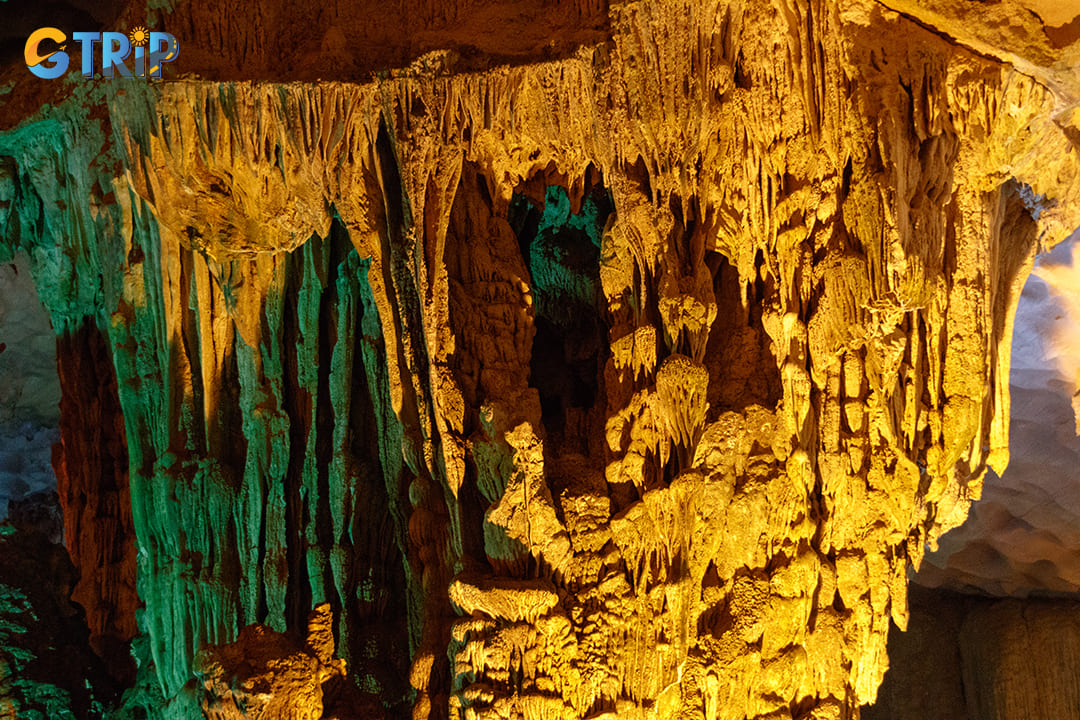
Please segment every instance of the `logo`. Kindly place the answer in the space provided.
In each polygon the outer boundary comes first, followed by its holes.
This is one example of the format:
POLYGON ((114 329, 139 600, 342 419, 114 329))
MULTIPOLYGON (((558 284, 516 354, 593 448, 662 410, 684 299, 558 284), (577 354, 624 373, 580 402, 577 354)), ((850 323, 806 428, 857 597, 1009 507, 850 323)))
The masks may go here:
MULTIPOLYGON (((114 32, 73 32, 71 42, 81 43, 82 57, 81 71, 84 79, 93 79, 98 66, 103 79, 112 79, 117 76, 128 78, 160 78, 163 65, 177 59, 179 53, 177 39, 169 33, 152 31, 138 25, 128 33, 114 32), (126 63, 130 57, 133 63, 130 69, 126 63), (100 65, 94 65, 99 57, 100 65)), ((44 79, 57 79, 69 69, 69 55, 65 51, 69 41, 65 32, 53 27, 43 27, 34 31, 27 40, 24 49, 24 59, 29 70, 38 77, 44 79)))

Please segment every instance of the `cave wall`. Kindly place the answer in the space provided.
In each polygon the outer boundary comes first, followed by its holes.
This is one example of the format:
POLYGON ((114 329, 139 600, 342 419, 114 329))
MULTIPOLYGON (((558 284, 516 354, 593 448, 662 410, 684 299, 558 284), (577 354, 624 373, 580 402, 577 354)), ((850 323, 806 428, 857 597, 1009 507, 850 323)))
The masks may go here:
POLYGON ((1032 595, 1068 596, 1080 591, 1080 520, 1074 513, 1079 486, 1075 471, 1080 439, 1076 433, 1077 381, 1080 376, 1077 293, 1079 264, 1074 261, 1079 233, 1075 234, 1038 259, 1026 283, 1016 312, 1011 376, 1010 465, 1002 475, 988 474, 982 495, 963 524, 941 537, 938 550, 928 555, 915 580, 922 585, 965 592, 1022 598, 1032 595))
POLYGON ((71 597, 85 609, 92 648, 107 662, 111 673, 122 681, 133 682, 135 668, 127 644, 136 634, 135 615, 139 605, 135 585, 136 559, 125 430, 111 354, 106 338, 93 321, 88 321, 56 338, 57 368, 61 391, 60 440, 52 447, 52 461, 64 524, 64 540, 70 556, 77 563, 78 579, 71 597))
MULTIPOLYGON (((888 623, 907 624, 907 573, 937 536, 962 520, 987 468, 1007 463, 1011 318, 1034 255, 1078 226, 1075 149, 1059 109, 1069 89, 937 34, 926 24, 872 2, 811 2, 639 2, 608 7, 609 39, 550 60, 481 70, 459 51, 434 51, 368 82, 282 83, 185 79, 145 85, 79 84, 56 110, 0 135, 8 200, 0 217, 6 251, 26 249, 56 332, 65 337, 91 321, 107 338, 123 423, 145 670, 161 688, 165 717, 190 717, 222 690, 194 682, 216 666, 200 649, 231 644, 249 624, 304 634, 310 608, 329 604, 337 649, 363 702, 416 717, 572 717, 849 718, 874 699, 885 670, 888 623)), ((322 698, 277 686, 285 705, 321 714, 322 698)))
POLYGON ((41 519, 16 507, 10 518, 0 525, 0 699, 0 717, 5 719, 101 717, 100 709, 114 699, 115 688, 102 661, 90 648, 87 626, 81 607, 71 601, 71 594, 79 574, 62 546, 53 540, 41 519))
POLYGON ((877 703, 862 710, 864 720, 914 720, 931 717, 947 720, 1020 720, 1028 718, 1075 717, 1080 710, 1080 697, 1075 680, 1075 664, 1080 645, 1077 601, 1073 598, 1000 598, 933 590, 914 585, 911 589, 911 613, 907 631, 891 628, 889 641, 890 667, 881 686, 877 703))
POLYGON ((49 317, 37 295, 29 261, 25 254, 19 253, 0 265, 0 375, 3 379, 0 389, 0 519, 7 517, 9 501, 19 501, 33 494, 55 490, 56 479, 50 466, 51 446, 58 438, 60 388, 55 369, 55 336, 49 322, 49 317))

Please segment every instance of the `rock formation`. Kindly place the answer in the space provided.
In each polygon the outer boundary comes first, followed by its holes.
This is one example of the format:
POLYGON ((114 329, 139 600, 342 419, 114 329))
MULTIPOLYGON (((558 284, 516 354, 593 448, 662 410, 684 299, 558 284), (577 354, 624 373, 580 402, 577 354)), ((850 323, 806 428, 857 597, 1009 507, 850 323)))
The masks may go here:
POLYGON ((346 673, 345 661, 334 657, 333 619, 329 604, 323 603, 309 615, 306 641, 303 647, 296 646, 287 635, 273 632, 260 625, 244 627, 236 641, 225 646, 204 648, 196 658, 196 675, 203 679, 201 703, 205 717, 221 720, 232 718, 321 718, 324 710, 324 686, 342 680, 346 673))
MULTIPOLYGON (((907 624, 907 573, 939 535, 962 521, 987 469, 1008 463, 1010 341, 1016 303, 1035 256, 1080 225, 1076 52, 1071 25, 1049 28, 1019 2, 758 0, 516 4, 517 16, 486 3, 409 4, 399 28, 377 21, 350 51, 344 31, 363 25, 355 10, 329 6, 306 37, 296 35, 297 3, 269 3, 245 27, 231 2, 155 9, 154 21, 182 39, 181 77, 159 82, 79 81, 53 87, 53 107, 3 122, 0 151, 0 252, 25 251, 60 342, 65 422, 62 458, 67 543, 84 571, 83 594, 99 637, 123 640, 137 627, 141 680, 160 691, 160 717, 188 718, 245 694, 244 678, 267 683, 265 717, 317 717, 313 680, 284 682, 304 662, 348 672, 350 704, 412 718, 851 718, 874 698, 886 667, 888 623, 907 624), (329 607, 337 665, 325 642, 304 646, 309 610, 329 607), (139 611, 123 584, 134 552, 139 611), (134 532, 121 542, 90 529, 95 524, 134 532)), ((31 107, 42 92, 22 77, 12 85, 8 107, 31 107)), ((132 7, 117 9, 118 27, 144 21, 132 7)))
POLYGON ((61 404, 61 440, 54 448, 53 464, 64 511, 65 540, 72 558, 78 562, 79 580, 72 597, 86 610, 93 647, 108 662, 113 675, 131 681, 134 670, 126 643, 135 635, 135 611, 139 603, 135 591, 135 552, 128 481, 128 462, 123 420, 110 353, 101 332, 90 322, 57 338, 57 366, 63 394, 61 404))
POLYGON ((1013 365, 1010 381, 1012 413, 1010 435, 1011 463, 1002 476, 988 475, 982 496, 963 525, 942 537, 939 551, 928 556, 915 581, 927 586, 1021 598, 1029 595, 1074 594, 1080 587, 1080 523, 1075 513, 1078 484, 1075 478, 1077 452, 1080 448, 1073 402, 1077 395, 1080 364, 1076 339, 1079 316, 1076 295, 1078 265, 1072 259, 1078 248, 1075 235, 1039 260, 1024 289, 1017 311, 1013 344, 1013 365))
POLYGON ((933 590, 914 584, 911 589, 911 617, 906 633, 893 628, 889 640, 890 669, 886 674, 875 705, 863 708, 863 720, 917 720, 931 716, 943 720, 1023 720, 1029 718, 1075 717, 1080 711, 1080 698, 1074 678, 1080 640, 1077 613, 1080 607, 1075 599, 1003 599, 933 590))
POLYGON ((911 720, 932 717, 953 720, 1024 720, 1037 717, 1071 717, 1080 713, 1080 697, 1073 692, 1073 669, 1077 655, 1075 627, 1078 551, 1073 499, 1079 489, 1074 469, 1078 443, 1072 399, 1077 397, 1076 308, 1077 267, 1074 260, 1077 233, 1040 258, 1028 279, 1016 311, 1010 391, 1012 396, 1009 467, 1003 474, 987 473, 982 495, 962 525, 941 536, 938 550, 928 554, 913 581, 911 617, 905 634, 892 628, 888 645, 890 664, 875 706, 864 708, 864 719, 911 720))

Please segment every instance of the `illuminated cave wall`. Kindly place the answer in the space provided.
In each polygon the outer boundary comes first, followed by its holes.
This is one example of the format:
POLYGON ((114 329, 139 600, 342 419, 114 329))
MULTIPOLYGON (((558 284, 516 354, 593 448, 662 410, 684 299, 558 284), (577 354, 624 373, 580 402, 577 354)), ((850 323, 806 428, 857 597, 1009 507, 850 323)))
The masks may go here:
POLYGON ((1080 715, 1080 695, 1074 682, 1076 657, 1080 656, 1080 617, 1076 601, 1080 548, 1075 510, 1080 481, 1075 472, 1078 441, 1073 407, 1080 365, 1076 344, 1078 264, 1074 261, 1079 233, 1038 258, 1016 308, 1011 375, 1010 465, 1002 474, 987 473, 981 498, 973 505, 964 523, 940 537, 938 550, 928 554, 913 580, 908 630, 902 633, 892 627, 888 644, 890 664, 875 705, 863 709, 864 720, 917 720, 928 717, 956 720, 1074 717, 1080 715))
POLYGON ((1013 341, 1013 364, 1011 376, 1010 466, 1002 475, 988 475, 982 496, 963 525, 942 537, 939 550, 927 556, 917 581, 930 587, 1021 598, 1034 594, 1075 594, 1080 588, 1080 519, 1076 513, 1080 484, 1075 473, 1080 446, 1074 409, 1080 377, 1080 344, 1076 341, 1080 318, 1077 289, 1080 284, 1080 265, 1075 261, 1079 232, 1037 260, 1018 304, 1013 341))
MULTIPOLYGON (((565 27, 543 15, 524 54, 506 55, 507 22, 485 5, 461 5, 462 28, 501 28, 501 40, 473 45, 447 32, 447 15, 417 16, 435 32, 393 45, 392 70, 364 76, 365 54, 331 83, 296 76, 343 51, 332 22, 357 17, 331 7, 319 52, 254 45, 246 67, 234 7, 222 3, 217 39, 226 60, 207 54, 206 8, 154 12, 193 49, 183 78, 154 83, 65 84, 55 105, 0 133, 3 253, 26 252, 59 342, 64 520, 96 651, 118 663, 130 639, 139 665, 123 705, 166 717, 307 717, 850 718, 875 697, 885 669, 889 623, 907 624, 907 571, 942 532, 962 521, 987 469, 1007 463, 1011 329, 1016 303, 1034 257, 1080 225, 1069 41, 1014 3, 986 10, 1021 18, 1007 27, 972 24, 968 5, 862 2, 650 2, 567 6, 593 30, 555 44, 565 27), (279 50, 286 73, 275 79, 269 57, 279 50)), ((262 22, 284 24, 297 9, 284 2, 262 22)), ((24 79, 10 93, 15 104, 34 99, 24 79)))

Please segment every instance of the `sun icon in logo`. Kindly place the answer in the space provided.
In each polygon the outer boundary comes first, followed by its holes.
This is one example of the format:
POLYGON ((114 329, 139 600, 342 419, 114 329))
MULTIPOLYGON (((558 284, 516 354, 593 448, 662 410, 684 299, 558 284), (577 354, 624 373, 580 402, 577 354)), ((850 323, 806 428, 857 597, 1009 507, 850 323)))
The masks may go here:
POLYGON ((137 26, 129 32, 129 37, 132 47, 143 47, 148 44, 149 36, 149 32, 145 26, 137 26))

